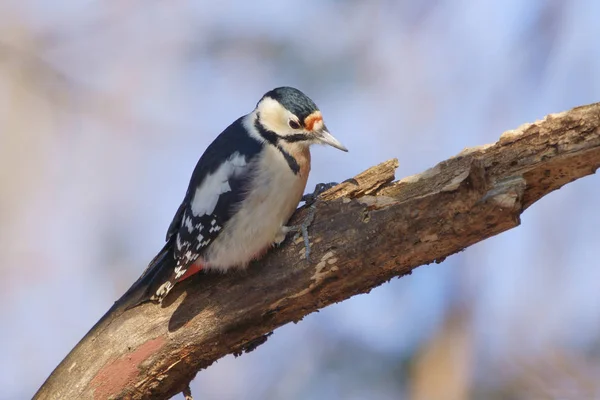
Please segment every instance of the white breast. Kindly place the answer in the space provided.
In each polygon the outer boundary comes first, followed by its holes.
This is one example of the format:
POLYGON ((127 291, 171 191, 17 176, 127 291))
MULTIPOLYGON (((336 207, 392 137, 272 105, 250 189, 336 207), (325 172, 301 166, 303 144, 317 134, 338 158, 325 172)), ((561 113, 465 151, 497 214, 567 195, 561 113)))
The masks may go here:
POLYGON ((218 269, 224 271, 233 267, 244 267, 254 258, 270 247, 281 228, 288 220, 298 205, 305 188, 308 169, 296 175, 292 172, 280 151, 273 146, 267 145, 262 156, 252 166, 255 174, 251 186, 252 190, 241 204, 239 210, 225 225, 222 232, 209 247, 203 257, 203 266, 208 269, 218 269))

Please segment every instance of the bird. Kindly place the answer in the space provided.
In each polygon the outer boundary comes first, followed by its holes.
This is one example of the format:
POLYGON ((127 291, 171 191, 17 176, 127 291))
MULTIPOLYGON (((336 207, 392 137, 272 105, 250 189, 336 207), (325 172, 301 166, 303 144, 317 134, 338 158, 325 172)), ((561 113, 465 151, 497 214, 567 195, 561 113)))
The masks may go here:
POLYGON ((233 269, 244 269, 252 261, 261 257, 274 245, 282 243, 293 228, 286 224, 302 200, 311 166, 310 147, 315 144, 328 145, 347 153, 347 148, 330 133, 324 122, 321 112, 313 100, 296 88, 284 86, 272 89, 262 96, 252 112, 237 119, 216 137, 201 156, 191 176, 186 193, 168 229, 164 246, 149 264, 145 271, 123 297, 128 297, 128 309, 149 301, 161 303, 176 284, 200 271, 215 271, 226 272, 233 269))

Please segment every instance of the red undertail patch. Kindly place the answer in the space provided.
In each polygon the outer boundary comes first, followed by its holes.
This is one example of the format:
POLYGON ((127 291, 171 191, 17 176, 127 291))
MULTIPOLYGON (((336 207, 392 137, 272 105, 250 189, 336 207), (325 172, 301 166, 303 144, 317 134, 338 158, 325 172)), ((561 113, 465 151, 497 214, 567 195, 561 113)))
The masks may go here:
POLYGON ((192 264, 187 270, 182 277, 178 279, 177 282, 181 282, 186 279, 194 275, 199 272, 203 269, 203 266, 198 264, 192 264))

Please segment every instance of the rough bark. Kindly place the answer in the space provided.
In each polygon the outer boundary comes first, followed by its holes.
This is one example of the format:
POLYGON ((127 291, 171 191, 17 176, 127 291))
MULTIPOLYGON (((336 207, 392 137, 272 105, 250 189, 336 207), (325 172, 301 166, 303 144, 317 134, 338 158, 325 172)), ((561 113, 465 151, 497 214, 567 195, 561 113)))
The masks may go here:
MULTIPOLYGON (((392 278, 408 274, 418 266, 440 261, 475 243, 519 225, 521 213, 541 197, 580 177, 593 174, 600 165, 600 102, 556 114, 506 133, 494 144, 468 149, 420 174, 393 182, 397 160, 385 162, 325 192, 317 204, 315 219, 310 229, 312 247, 311 264, 305 262, 302 240, 289 241, 243 273, 199 275, 176 287, 163 306, 147 304, 123 313, 110 312, 88 333, 55 370, 36 395, 36 399, 166 398, 182 391, 197 372, 225 355, 246 353, 265 342, 274 329, 287 323, 300 321, 304 316, 328 305, 371 290, 392 278)), ((307 210, 301 208, 294 217, 299 220, 307 210)))

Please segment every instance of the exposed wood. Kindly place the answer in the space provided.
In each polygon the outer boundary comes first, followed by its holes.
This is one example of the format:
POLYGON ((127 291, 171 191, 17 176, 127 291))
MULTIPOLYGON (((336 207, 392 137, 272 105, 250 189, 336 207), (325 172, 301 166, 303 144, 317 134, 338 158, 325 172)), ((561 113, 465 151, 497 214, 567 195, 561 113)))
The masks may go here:
MULTIPOLYGON (((600 104, 593 104, 554 115, 503 134, 497 143, 469 149, 418 175, 392 182, 397 160, 388 161, 324 193, 317 205, 316 217, 310 229, 313 263, 306 264, 301 239, 275 250, 245 273, 200 275, 177 287, 163 307, 147 304, 124 313, 112 312, 91 330, 55 370, 36 395, 36 399, 166 398, 184 390, 197 372, 227 354, 240 354, 264 343, 275 328, 292 321, 298 321, 311 312, 359 293, 364 293, 394 277, 405 275, 418 266, 439 261, 477 242, 517 226, 522 212, 543 196, 578 178, 594 173, 600 165, 600 104)), ((294 218, 299 219, 305 211, 301 209, 294 218)))

